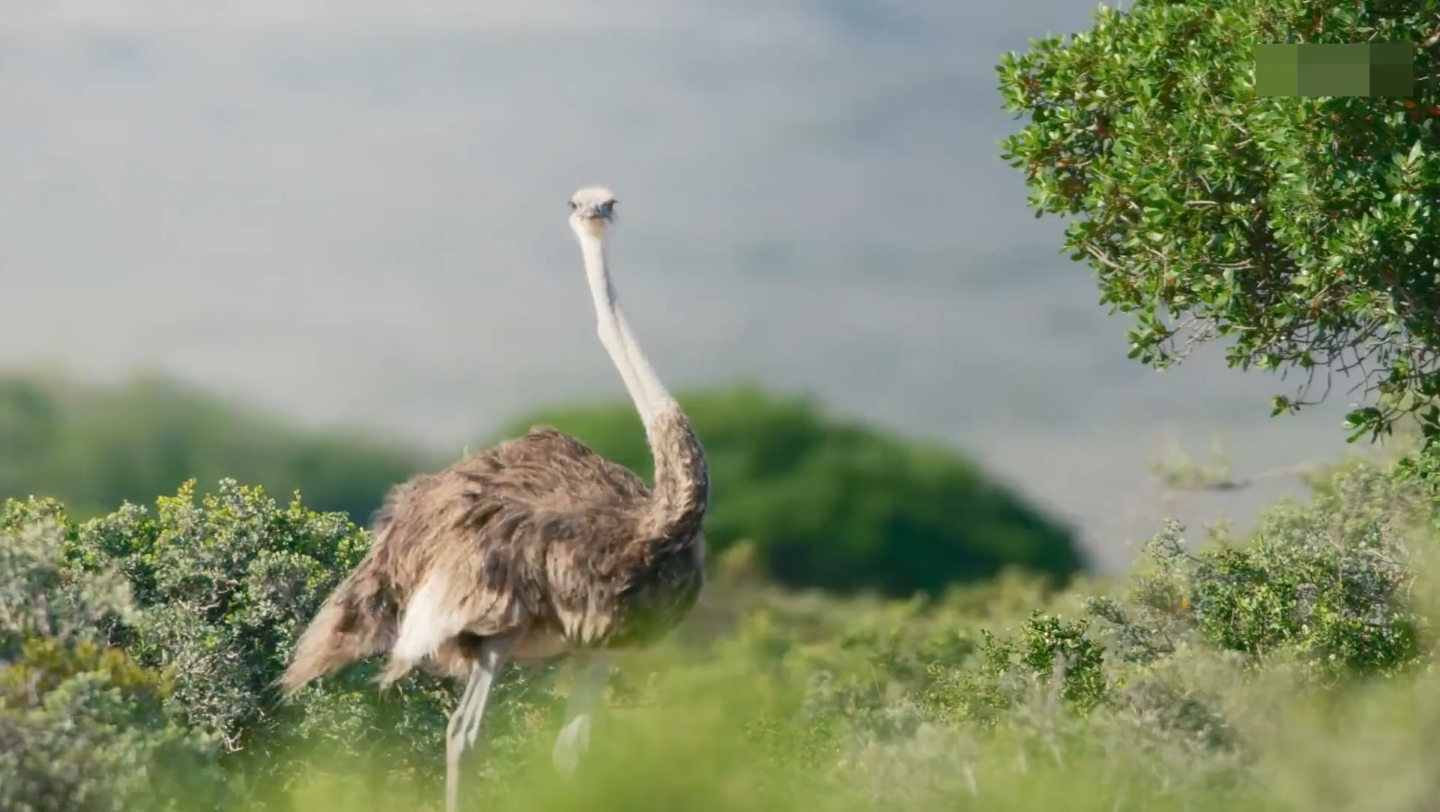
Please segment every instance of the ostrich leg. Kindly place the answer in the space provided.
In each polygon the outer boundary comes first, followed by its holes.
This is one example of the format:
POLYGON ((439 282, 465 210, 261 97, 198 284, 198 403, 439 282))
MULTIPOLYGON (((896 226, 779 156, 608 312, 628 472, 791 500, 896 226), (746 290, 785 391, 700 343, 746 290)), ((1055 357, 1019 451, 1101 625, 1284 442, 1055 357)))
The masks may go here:
POLYGON ((482 642, 479 654, 474 664, 465 690, 448 723, 446 738, 447 779, 446 784, 446 812, 457 812, 459 796, 459 769, 464 754, 475 745, 489 693, 512 645, 510 639, 488 638, 482 642))
POLYGON ((602 698, 609 676, 610 658, 603 653, 590 656, 584 664, 567 700, 566 719, 556 740, 553 752, 553 762, 557 770, 567 778, 573 775, 581 756, 588 747, 592 714, 602 698))

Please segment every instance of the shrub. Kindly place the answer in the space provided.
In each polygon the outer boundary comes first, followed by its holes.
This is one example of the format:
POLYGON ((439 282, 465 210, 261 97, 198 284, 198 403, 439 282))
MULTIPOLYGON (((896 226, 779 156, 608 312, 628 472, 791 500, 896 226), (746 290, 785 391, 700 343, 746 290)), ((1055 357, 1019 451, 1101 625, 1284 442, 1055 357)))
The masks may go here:
POLYGON ((295 503, 283 511, 257 489, 248 489, 226 479, 217 492, 195 504, 193 483, 186 483, 177 496, 160 498, 155 516, 133 504, 74 528, 71 557, 85 568, 112 567, 127 575, 140 610, 137 618, 114 628, 112 640, 142 662, 171 670, 175 686, 174 699, 191 724, 218 735, 227 751, 241 750, 249 738, 262 740, 277 730, 283 714, 276 714, 272 683, 299 631, 331 588, 364 555, 366 535, 340 514, 314 514, 295 503))
POLYGON ((127 583, 112 570, 80 575, 63 568, 64 527, 13 504, 7 505, 0 526, 0 808, 22 812, 172 809, 177 798, 193 801, 219 797, 218 773, 214 769, 214 749, 207 737, 184 727, 163 707, 171 689, 167 674, 141 667, 121 651, 103 646, 105 619, 134 617, 127 583))
POLYGON ((1353 461, 1337 467, 1327 478, 1316 481, 1312 501, 1305 506, 1286 500, 1264 513, 1252 540, 1242 546, 1219 534, 1211 546, 1192 555, 1185 550, 1178 526, 1171 523, 1147 546, 1145 561, 1153 570, 1136 585, 1132 600, 1140 615, 1127 615, 1113 603, 1095 602, 1095 611, 1118 623, 1130 660, 1143 661, 1174 651, 1177 636, 1193 632, 1215 649, 1238 652, 1257 665, 1276 652, 1300 658, 1321 677, 1372 673, 1390 674, 1416 663, 1429 624, 1418 606, 1406 596, 1418 569, 1413 557, 1424 554, 1431 544, 1424 539, 1439 513, 1421 485, 1375 464, 1353 461))
POLYGON ((1232 780, 1273 725, 1274 691, 1310 697, 1368 677, 1412 674, 1431 657, 1431 633, 1425 608, 1412 589, 1435 547, 1440 510, 1422 486, 1389 467, 1351 460, 1313 482, 1314 498, 1306 505, 1285 501, 1265 512, 1254 535, 1242 544, 1217 527, 1200 550, 1188 551, 1179 525, 1170 521, 1143 550, 1128 588, 1118 595, 1094 594, 1083 597, 1081 617, 1068 621, 1055 612, 1038 610, 1014 629, 1000 634, 983 631, 973 656, 930 662, 923 686, 924 716, 938 722, 1005 729, 1053 745, 1060 729, 1091 742, 1111 736, 1151 753, 1156 768, 1187 770, 1195 780, 1232 780))
MULTIPOLYGON (((313 772, 316 758, 349 759, 352 768, 373 759, 376 742, 384 742, 388 761, 371 763, 372 791, 403 791, 411 781, 433 780, 444 762, 438 757, 453 689, 447 682, 421 673, 385 695, 374 687, 377 662, 363 663, 310 687, 292 704, 281 704, 275 686, 297 637, 331 589, 361 560, 371 537, 342 514, 308 512, 297 499, 284 509, 260 490, 223 479, 216 492, 197 499, 192 482, 182 487, 176 496, 159 498, 154 514, 135 504, 69 528, 69 559, 79 572, 122 572, 133 592, 135 612, 108 625, 108 639, 141 665, 164 670, 171 686, 166 703, 192 728, 216 739, 231 777, 264 792, 282 791, 297 776, 313 772)), ((522 719, 550 700, 541 675, 512 673, 497 687, 497 697, 529 692, 530 703, 507 703, 491 720, 503 754, 506 719, 522 719)), ((57 502, 29 502, 26 510, 64 518, 57 502)))

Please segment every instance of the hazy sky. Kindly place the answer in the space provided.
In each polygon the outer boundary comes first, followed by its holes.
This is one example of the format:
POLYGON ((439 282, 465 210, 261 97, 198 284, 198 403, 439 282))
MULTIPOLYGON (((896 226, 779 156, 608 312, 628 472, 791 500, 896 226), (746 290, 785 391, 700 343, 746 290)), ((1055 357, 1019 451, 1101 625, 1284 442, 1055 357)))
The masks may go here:
MULTIPOLYGON (((1021 176, 999 159, 996 141, 1020 125, 1000 110, 994 64, 1029 38, 1086 27, 1090 0, 1030 0, 977 4, 943 0, 659 0, 530 2, 329 0, 0 0, 0 365, 52 362, 104 378, 154 368, 316 423, 362 425, 456 451, 522 410, 555 400, 624 394, 599 345, 564 202, 575 187, 598 181, 617 190, 622 220, 613 250, 616 281, 631 322, 662 376, 678 388, 748 381, 816 393, 838 411, 964 448, 1082 530, 1106 564, 1125 560, 1127 541, 1151 533, 1165 511, 1154 505, 1145 468, 1168 431, 1197 453, 1228 436, 1241 471, 1332 458, 1343 449, 1344 392, 1300 419, 1270 420, 1265 398, 1289 385, 1225 369, 1215 352, 1162 376, 1125 359, 1124 319, 1105 315, 1089 270, 1059 255, 1063 223, 1031 217, 1021 176)), ((1248 516, 1270 490, 1190 502, 1185 517, 1248 516)))

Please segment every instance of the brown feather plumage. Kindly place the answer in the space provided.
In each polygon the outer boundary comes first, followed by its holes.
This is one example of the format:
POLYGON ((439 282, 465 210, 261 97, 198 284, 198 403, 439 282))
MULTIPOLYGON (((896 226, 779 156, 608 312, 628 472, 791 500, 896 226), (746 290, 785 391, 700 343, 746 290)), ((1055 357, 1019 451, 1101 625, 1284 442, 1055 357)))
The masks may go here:
POLYGON ((602 457, 576 439, 549 427, 534 427, 525 435, 463 459, 440 473, 417 476, 393 489, 375 518, 373 548, 363 561, 329 598, 302 637, 281 687, 290 696, 310 681, 378 652, 392 652, 380 681, 386 685, 420 664, 456 676, 468 672, 478 638, 505 635, 517 638, 511 657, 523 662, 548 659, 578 648, 621 647, 647 643, 676 625, 692 609, 704 581, 702 521, 707 506, 709 485, 703 452, 682 412, 677 409, 659 417, 650 431, 656 458, 655 486, 649 488, 636 474, 602 457), (447 628, 423 664, 394 654, 407 607, 426 583, 434 583, 436 614, 458 628, 447 628))

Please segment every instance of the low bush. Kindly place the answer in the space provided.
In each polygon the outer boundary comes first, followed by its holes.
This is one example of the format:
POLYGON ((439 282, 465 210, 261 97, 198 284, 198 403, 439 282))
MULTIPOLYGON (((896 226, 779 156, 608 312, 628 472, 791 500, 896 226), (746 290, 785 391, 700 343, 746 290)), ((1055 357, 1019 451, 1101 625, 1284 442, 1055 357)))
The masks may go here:
POLYGON ((64 567, 65 532, 54 520, 24 518, 9 510, 0 524, 0 808, 22 812, 166 809, 221 798, 212 740, 165 710, 172 688, 168 673, 140 666, 121 651, 104 645, 106 621, 136 618, 127 582, 114 570, 81 575, 64 567))

